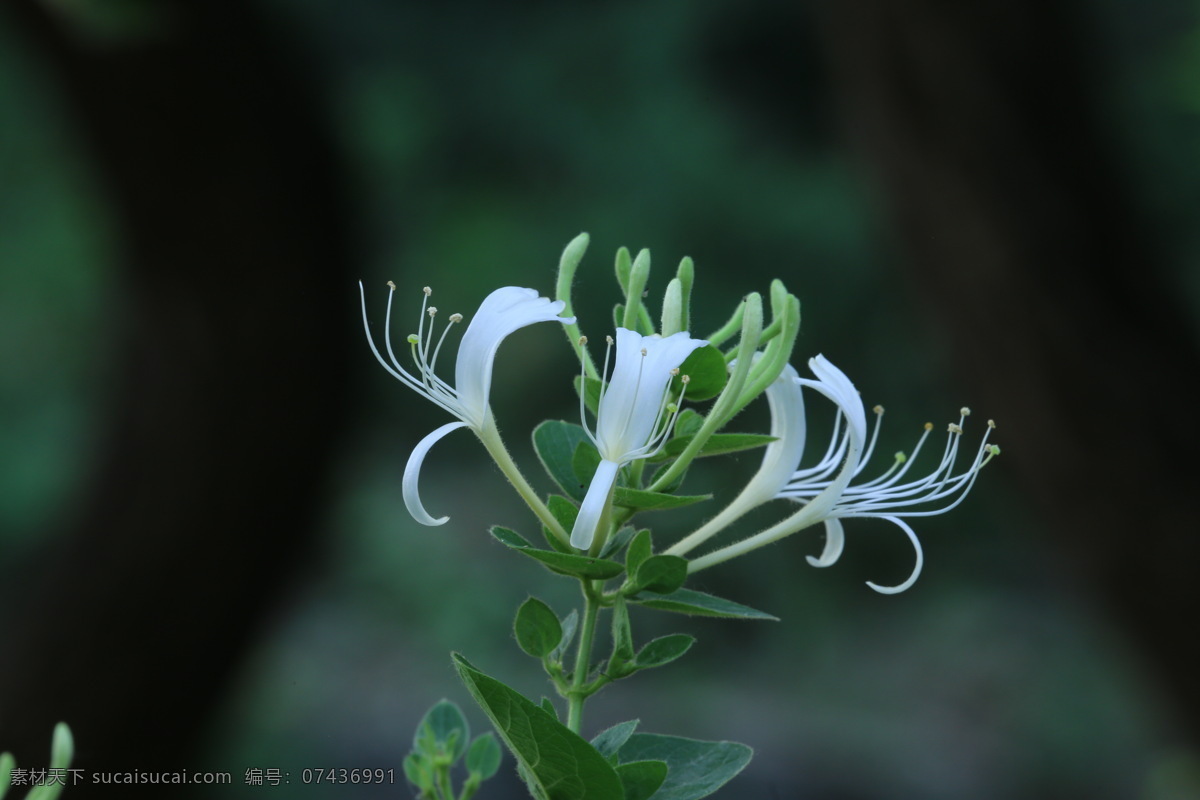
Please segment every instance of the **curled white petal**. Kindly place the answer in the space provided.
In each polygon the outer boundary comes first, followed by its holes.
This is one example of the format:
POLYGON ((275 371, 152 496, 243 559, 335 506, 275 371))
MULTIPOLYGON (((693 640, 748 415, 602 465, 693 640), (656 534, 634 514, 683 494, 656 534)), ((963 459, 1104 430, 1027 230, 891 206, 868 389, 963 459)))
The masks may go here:
POLYGON ((450 432, 468 426, 466 422, 456 421, 441 426, 423 438, 414 448, 405 467, 402 483, 402 493, 405 504, 409 512, 417 522, 429 526, 443 525, 450 517, 434 518, 426 511, 421 502, 418 491, 418 483, 419 473, 425 457, 434 444, 450 432))
POLYGON ((880 518, 896 524, 907 536, 913 546, 915 553, 915 564, 910 576, 901 584, 891 587, 884 587, 869 581, 866 582, 869 587, 879 593, 888 595, 897 594, 905 591, 915 583, 921 572, 923 565, 923 550, 915 533, 911 527, 898 517, 890 516, 885 516, 880 518))
POLYGON ((822 568, 832 566, 840 557, 844 548, 845 539, 843 527, 839 519, 833 518, 825 519, 826 539, 823 551, 819 557, 805 556, 808 563, 814 567, 822 568))
POLYGON ((555 321, 569 324, 575 321, 574 317, 564 318, 559 316, 565 305, 564 301, 554 301, 538 295, 535 289, 508 286, 497 289, 487 296, 471 320, 459 345, 455 374, 455 387, 465 420, 477 429, 482 427, 487 411, 494 359, 501 342, 513 332, 536 322, 555 321))
POLYGON ((570 542, 573 547, 582 550, 590 549, 599 522, 615 482, 620 464, 603 459, 598 466, 580 509, 571 533, 570 542))

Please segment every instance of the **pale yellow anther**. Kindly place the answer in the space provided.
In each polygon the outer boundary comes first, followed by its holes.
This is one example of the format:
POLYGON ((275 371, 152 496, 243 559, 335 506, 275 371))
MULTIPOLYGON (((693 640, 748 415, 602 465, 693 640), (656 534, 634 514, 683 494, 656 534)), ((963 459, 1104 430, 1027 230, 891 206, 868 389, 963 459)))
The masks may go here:
POLYGON ((991 429, 996 429, 996 424, 993 419, 992 421, 990 418, 987 422, 988 427, 991 429))
POLYGON ((960 410, 960 415, 964 417, 968 416, 972 413, 968 407, 962 407, 960 410))
POLYGON ((432 318, 436 315, 438 308, 430 306, 427 310, 427 314, 432 318))
POLYGON ((609 346, 614 344, 614 340, 612 336, 606 336, 606 342, 609 346))
POLYGON ((426 287, 423 287, 423 291, 426 296, 431 296, 432 292, 432 288, 428 286, 424 286, 426 287))
POLYGON ((454 313, 448 318, 450 323, 457 323, 463 321, 463 315, 459 313, 454 313))
POLYGON ((882 415, 884 412, 884 407, 881 405, 877 405, 873 407, 873 412, 877 415, 882 415))
POLYGON ((683 384, 686 385, 690 383, 690 375, 689 375, 684 374, 680 379, 683 384))
POLYGON ((955 434, 962 434, 963 432, 962 427, 955 423, 950 423, 948 426, 948 432, 955 434))
POLYGON ((678 367, 674 368, 673 368, 668 372, 673 376, 677 376, 681 373, 678 367))
POLYGON ((396 286, 394 282, 388 279, 387 283, 388 287, 392 290, 396 290, 396 286))
POLYGON ((579 345, 582 346, 586 345, 588 343, 588 339, 585 335, 579 337, 578 342, 579 345))
POLYGON ((644 358, 645 357, 647 356, 648 352, 646 348, 642 348, 641 350, 641 354, 644 358))
POLYGON ((924 429, 927 431, 932 431, 934 427, 933 423, 927 421, 924 425, 924 429))

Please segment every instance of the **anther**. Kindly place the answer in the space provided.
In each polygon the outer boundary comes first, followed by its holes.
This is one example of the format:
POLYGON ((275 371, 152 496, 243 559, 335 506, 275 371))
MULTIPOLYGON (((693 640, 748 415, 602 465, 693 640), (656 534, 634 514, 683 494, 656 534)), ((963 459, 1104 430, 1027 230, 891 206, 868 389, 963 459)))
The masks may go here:
POLYGON ((882 415, 884 412, 884 407, 881 405, 877 405, 873 407, 873 412, 877 415, 882 415))
POLYGON ((934 427, 932 422, 925 422, 924 427, 925 431, 932 431, 934 427))
POLYGON ((427 313, 430 318, 432 318, 436 315, 437 311, 436 307, 431 306, 427 309, 427 313))
POLYGON ((608 335, 606 335, 606 342, 609 346, 614 344, 614 340, 612 336, 608 335))
POLYGON ((689 375, 684 374, 681 378, 681 382, 685 385, 689 384, 690 382, 690 375, 689 375))
POLYGON ((587 336, 579 336, 578 343, 581 347, 585 345, 589 342, 587 336))
POLYGON ((677 366, 676 368, 672 368, 669 372, 670 375, 674 376, 678 376, 680 372, 679 368, 677 366))
POLYGON ((641 350, 641 354, 644 358, 645 357, 647 356, 648 352, 646 348, 642 348, 641 350))
POLYGON ((962 407, 960 410, 960 415, 964 417, 970 416, 971 412, 968 407, 962 407))
POLYGON ((396 286, 394 282, 388 279, 387 284, 392 291, 396 290, 396 286))
POLYGON ((987 422, 988 427, 991 429, 996 429, 996 425, 994 421, 994 420, 989 419, 987 422))
POLYGON ((963 434, 963 428, 955 423, 950 423, 948 426, 948 432, 955 434, 963 434))
POLYGON ((455 313, 450 315, 449 320, 450 323, 457 323, 462 321, 463 315, 459 313, 455 313))
POLYGON ((424 286, 426 287, 423 287, 423 291, 426 296, 426 297, 431 296, 432 292, 432 288, 428 286, 424 286))

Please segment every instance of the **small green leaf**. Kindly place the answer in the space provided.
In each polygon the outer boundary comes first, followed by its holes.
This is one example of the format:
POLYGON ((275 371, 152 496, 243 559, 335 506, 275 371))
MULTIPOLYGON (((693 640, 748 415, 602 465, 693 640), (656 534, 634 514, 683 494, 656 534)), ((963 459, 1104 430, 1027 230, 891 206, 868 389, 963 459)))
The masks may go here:
MULTIPOLYGON (((569 532, 573 529, 575 520, 578 513, 578 507, 564 496, 560 495, 549 495, 547 502, 548 509, 564 530, 569 532)), ((573 554, 578 553, 569 544, 561 541, 543 524, 542 529, 544 537, 551 548, 559 552, 573 554)))
POLYGON ((659 667, 677 659, 686 653, 695 641, 695 637, 685 634, 670 634, 665 636, 656 638, 645 645, 637 654, 634 660, 637 667, 641 669, 659 667))
POLYGON ((607 558, 619 552, 629 541, 633 536, 635 531, 632 527, 626 526, 620 529, 616 534, 606 541, 604 546, 599 557, 607 558))
POLYGON ((408 754, 403 760, 402 765, 408 781, 422 790, 431 788, 433 782, 432 771, 426 759, 418 753, 414 752, 408 754))
POLYGON ((567 496, 577 501, 583 501, 587 486, 582 486, 573 469, 572 462, 576 448, 582 442, 590 440, 583 428, 578 425, 556 420, 547 420, 538 425, 534 430, 532 436, 535 449, 546 471, 563 490, 567 496))
POLYGON ((624 597, 618 595, 614 603, 613 610, 612 630, 613 650, 608 669, 610 673, 622 673, 622 667, 632 661, 634 656, 630 619, 624 597))
POLYGON ((635 731, 640 721, 635 719, 617 724, 603 731, 590 742, 604 757, 610 759, 615 765, 617 753, 627 740, 635 731))
POLYGON ((628 574, 636 574, 637 568, 653 554, 651 535, 649 529, 643 529, 636 534, 629 545, 625 561, 626 570, 628 574))
POLYGON ((641 511, 674 509, 706 500, 711 499, 711 494, 692 496, 668 494, 617 486, 614 491, 614 505, 641 511))
POLYGON ((600 753, 586 741, 546 714, 536 705, 509 687, 479 671, 456 652, 453 656, 455 669, 471 694, 494 725, 500 737, 516 758, 523 773, 535 795, 554 800, 624 800, 623 786, 615 770, 600 753))
POLYGON ((557 721, 559 719, 557 710, 550 698, 543 696, 540 702, 539 707, 553 719, 557 721))
POLYGON ((563 655, 573 640, 577 629, 579 616, 577 609, 573 609, 561 620, 562 636, 560 642, 550 656, 550 660, 561 663, 563 655))
POLYGON ((417 733, 414 738, 414 749, 422 750, 422 732, 431 735, 434 743, 443 749, 452 759, 451 763, 456 762, 465 753, 469 737, 469 724, 457 705, 447 700, 443 699, 430 708, 417 727, 417 733))
POLYGON ((703 425, 704 421, 704 417, 692 409, 686 407, 679 414, 676 420, 674 432, 676 436, 691 436, 697 433, 703 425))
POLYGON ((543 601, 531 596, 519 607, 514 623, 514 632, 519 645, 524 652, 535 658, 542 658, 549 655, 560 643, 563 637, 563 632, 557 615, 543 601))
POLYGON ((639 565, 633 578, 625 591, 628 595, 643 590, 661 594, 669 594, 680 588, 686 579, 688 572, 688 561, 682 557, 671 555, 655 555, 648 558, 639 565))
POLYGON ((752 749, 742 744, 730 742, 707 742, 672 736, 639 733, 632 735, 619 752, 621 765, 649 761, 663 761, 669 768, 666 778, 653 796, 655 800, 696 800, 710 795, 731 779, 747 765, 753 754, 752 749))
POLYGON ((465 763, 468 771, 479 775, 482 781, 494 776, 499 769, 502 759, 502 751, 493 734, 489 732, 481 735, 472 742, 468 750, 465 763))
POLYGON ((493 526, 490 533, 499 541, 512 549, 538 561, 553 572, 580 578, 604 580, 615 577, 623 572, 623 566, 618 562, 581 555, 571 554, 534 548, 529 542, 512 530, 499 526, 493 526))
MULTIPOLYGON (((752 434, 730 433, 728 434, 713 434, 700 448, 695 457, 713 456, 752 449, 766 445, 774 441, 776 437, 763 434, 752 434)), ((689 435, 674 438, 667 442, 663 449, 654 460, 675 457, 681 454, 695 437, 689 435)))
POLYGON ((574 380, 574 387, 577 395, 582 394, 586 408, 595 416, 598 412, 598 405, 604 383, 599 379, 577 375, 574 380))
POLYGON ((653 760, 623 763, 616 767, 616 771, 623 785, 625 793, 624 800, 649 800, 663 784, 668 774, 668 765, 665 761, 653 760))
POLYGON ((581 485, 590 486, 596 470, 600 463, 601 457, 596 447, 588 440, 577 445, 572 458, 572 468, 581 485))
POLYGON ((767 620, 778 621, 777 617, 735 602, 690 589, 679 589, 669 594, 657 595, 642 595, 630 597, 630 602, 635 602, 649 608, 697 616, 767 620))
MULTIPOLYGON (((689 375, 689 381, 683 394, 687 401, 698 402, 710 399, 721 393, 728 380, 728 369, 723 355, 719 349, 710 344, 694 350, 679 367, 680 376, 689 375)), ((681 376, 672 380, 671 393, 672 398, 677 397, 681 384, 681 376)))

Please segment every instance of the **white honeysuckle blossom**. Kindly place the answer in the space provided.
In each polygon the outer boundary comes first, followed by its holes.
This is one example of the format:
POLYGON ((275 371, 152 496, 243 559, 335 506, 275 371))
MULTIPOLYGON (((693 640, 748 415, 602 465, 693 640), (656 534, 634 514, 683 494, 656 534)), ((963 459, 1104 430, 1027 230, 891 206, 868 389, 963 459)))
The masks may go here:
MULTIPOLYGON (((873 453, 883 409, 876 406, 877 423, 868 443, 865 409, 854 385, 842 371, 820 355, 808 362, 817 380, 794 378, 797 386, 813 389, 833 401, 838 409, 834 430, 825 454, 816 466, 795 471, 774 495, 803 504, 803 508, 785 520, 748 539, 713 552, 691 562, 692 571, 718 563, 823 521, 827 538, 820 557, 806 557, 811 565, 824 568, 838 561, 844 546, 843 519, 870 517, 886 520, 903 530, 915 549, 916 561, 910 577, 895 587, 884 587, 868 581, 868 586, 881 593, 892 594, 904 591, 917 580, 923 565, 923 552, 915 532, 903 518, 938 515, 953 509, 966 497, 981 469, 1000 450, 986 442, 994 425, 991 420, 969 468, 954 475, 964 421, 971 411, 963 407, 958 424, 949 424, 947 441, 939 465, 924 478, 903 482, 934 427, 929 423, 910 456, 898 453, 890 468, 874 479, 858 484, 851 483, 864 469, 873 453), (929 509, 929 504, 947 500, 943 505, 929 509)), ((797 401, 790 404, 772 405, 772 410, 801 415, 787 428, 804 433, 803 404, 797 401)), ((779 480, 779 464, 768 465, 764 459, 763 484, 779 480)))
POLYGON ((451 385, 435 373, 437 359, 450 327, 464 318, 459 314, 452 314, 440 336, 434 342, 434 323, 438 309, 427 304, 432 290, 425 286, 417 333, 407 336, 415 366, 415 375, 404 368, 392 350, 390 323, 395 286, 391 281, 384 327, 384 340, 388 358, 383 357, 372 338, 367 318, 365 292, 360 281, 364 329, 372 351, 382 366, 394 377, 447 411, 460 420, 440 426, 421 440, 410 455, 403 475, 402 492, 406 507, 416 521, 429 526, 443 525, 449 517, 434 518, 423 508, 418 491, 418 477, 424 458, 435 443, 452 431, 464 427, 470 427, 492 451, 499 444, 488 400, 494 359, 501 342, 516 330, 537 322, 554 321, 571 324, 575 318, 559 317, 566 303, 540 296, 535 289, 509 286, 497 289, 486 297, 469 323, 459 345, 455 370, 455 384, 451 385))
MULTIPOLYGON (((581 402, 581 415, 584 428, 599 452, 601 459, 580 509, 570 537, 571 546, 585 551, 591 546, 599 522, 615 484, 617 474, 622 465, 655 454, 669 436, 675 415, 671 414, 664 420, 663 413, 668 403, 668 387, 679 366, 695 350, 706 345, 708 341, 691 338, 687 332, 679 332, 664 338, 657 335, 644 336, 626 328, 617 328, 616 333, 616 356, 612 374, 602 391, 597 408, 595 433, 589 430, 581 402)), ((608 357, 607 352, 603 371, 607 373, 608 357)))

